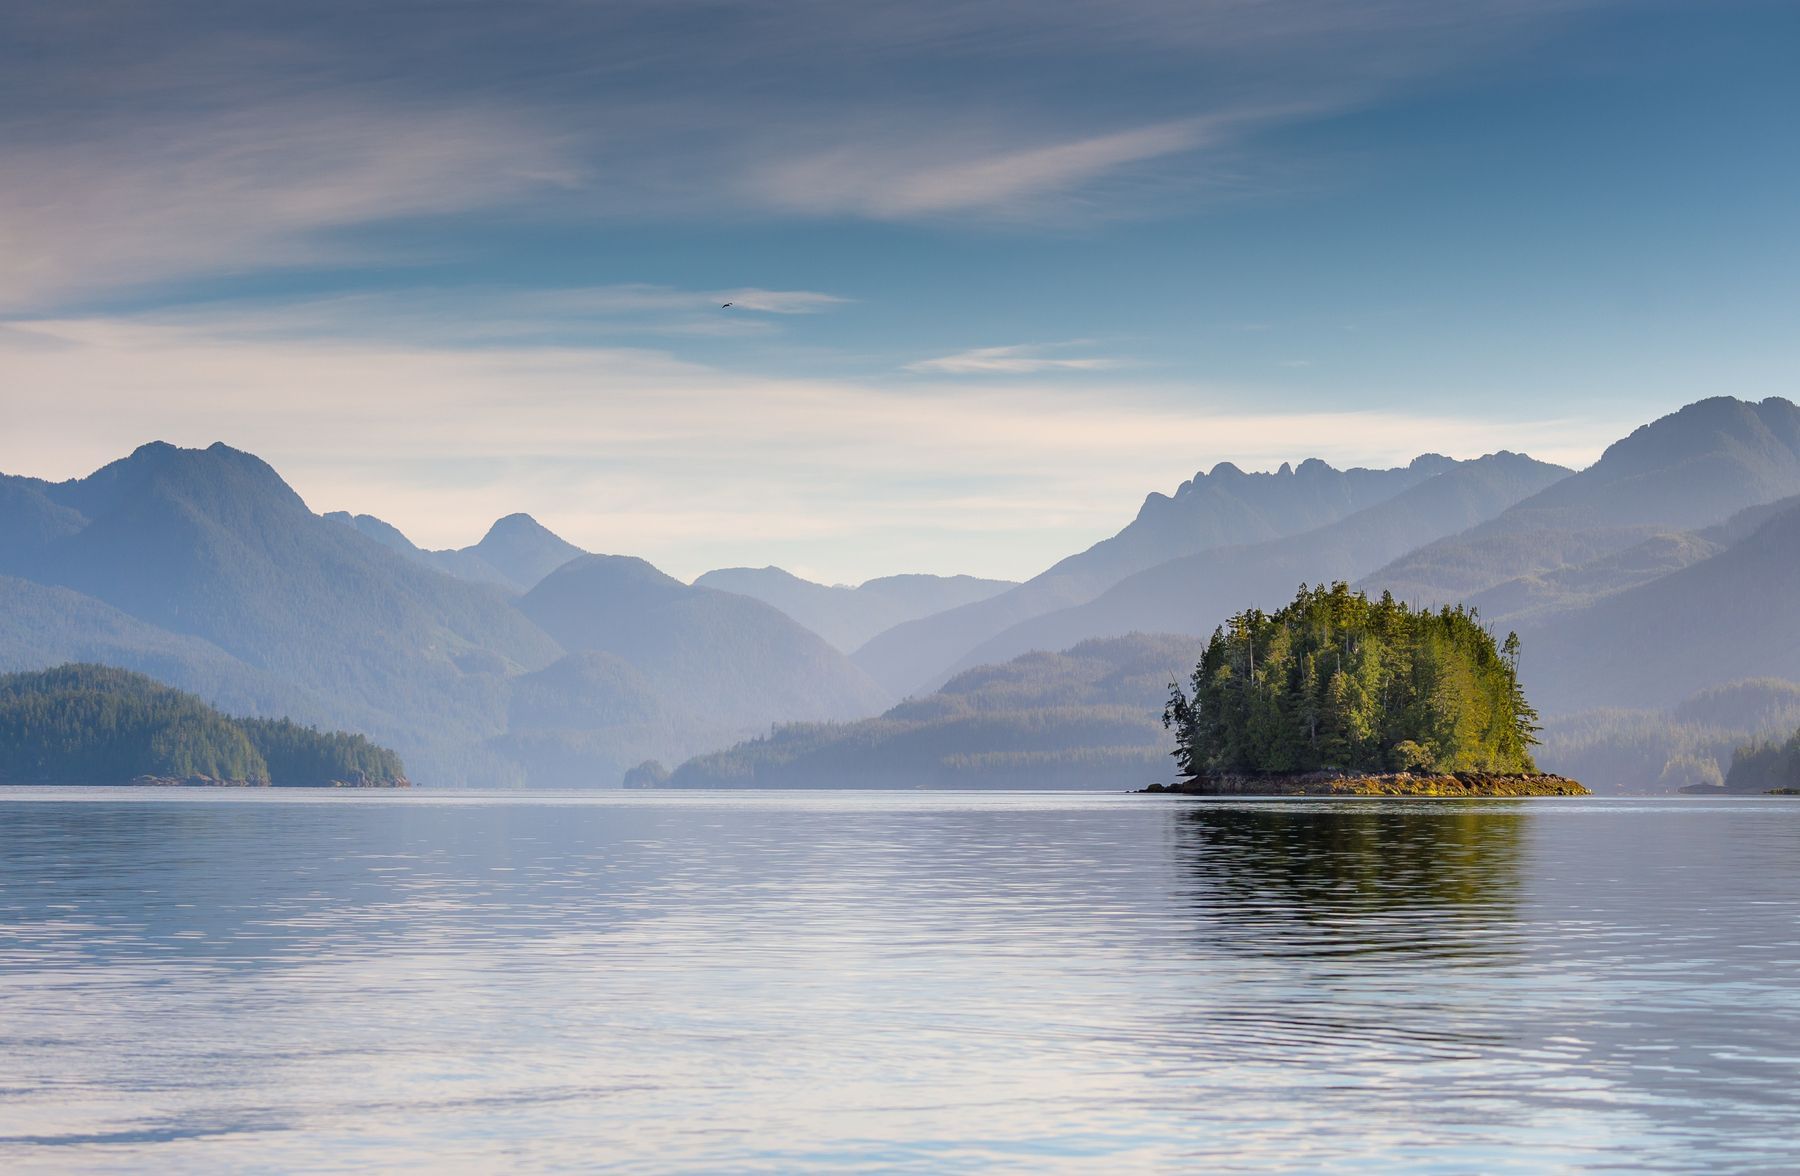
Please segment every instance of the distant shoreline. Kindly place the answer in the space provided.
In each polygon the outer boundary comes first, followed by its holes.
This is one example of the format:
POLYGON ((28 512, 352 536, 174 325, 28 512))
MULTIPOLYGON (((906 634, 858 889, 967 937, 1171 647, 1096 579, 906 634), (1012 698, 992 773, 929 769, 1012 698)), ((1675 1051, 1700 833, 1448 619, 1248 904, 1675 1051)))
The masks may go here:
POLYGON ((68 787, 117 788, 126 787, 165 788, 211 788, 281 790, 303 789, 316 790, 371 790, 410 789, 418 786, 412 781, 404 778, 388 781, 332 781, 328 783, 300 785, 279 784, 258 780, 223 780, 205 776, 187 777, 166 777, 142 775, 125 780, 73 782, 65 781, 41 781, 0 779, 0 787, 16 787, 45 788, 68 787))
POLYGON ((1437 774, 1311 772, 1307 773, 1217 774, 1191 777, 1172 784, 1152 784, 1140 793, 1212 796, 1477 798, 1592 795, 1588 789, 1572 779, 1547 773, 1471 773, 1437 774))

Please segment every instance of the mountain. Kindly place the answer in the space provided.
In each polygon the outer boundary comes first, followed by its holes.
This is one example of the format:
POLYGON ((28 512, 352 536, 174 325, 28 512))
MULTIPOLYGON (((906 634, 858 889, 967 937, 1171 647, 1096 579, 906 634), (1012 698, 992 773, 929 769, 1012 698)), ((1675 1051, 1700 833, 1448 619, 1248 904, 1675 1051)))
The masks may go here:
MULTIPOLYGON (((1735 512, 1800 493, 1800 407, 1776 397, 1758 403, 1716 398, 1698 402, 1640 428, 1608 448, 1592 466, 1515 505, 1492 520, 1409 553, 1366 577, 1360 585, 1371 591, 1389 590, 1402 599, 1430 605, 1466 601, 1508 582, 1601 562, 1655 538, 1720 523, 1735 512)), ((1661 557, 1679 561, 1680 552, 1661 557)))
POLYGON ((823 585, 808 581, 773 566, 760 569, 732 568, 709 571, 694 581, 695 586, 712 588, 758 599, 776 608, 821 636, 842 652, 852 652, 880 632, 901 623, 988 598, 1016 586, 1013 582, 982 579, 970 576, 899 575, 870 580, 857 587, 823 585))
POLYGON ((988 599, 896 626, 874 638, 853 656, 859 666, 895 694, 933 689, 973 650, 1007 628, 1048 612, 1085 603, 1131 574, 1181 556, 1224 547, 1260 543, 1312 530, 1391 498, 1457 464, 1450 459, 1428 453, 1402 468, 1337 470, 1316 459, 1272 473, 1246 473, 1225 462, 1179 486, 1173 496, 1151 493, 1130 525, 1116 535, 1066 559, 1015 588, 988 599))
POLYGON ((1546 719, 1536 759, 1548 770, 1575 777, 1599 793, 1666 793, 1695 788, 1723 789, 1737 749, 1773 739, 1778 741, 1800 728, 1800 683, 1765 678, 1735 681, 1705 689, 1669 709, 1599 707, 1546 719))
POLYGON ((229 710, 249 714, 284 713, 310 723, 326 722, 330 709, 321 699, 273 674, 254 668, 200 637, 169 632, 79 592, 0 575, 0 672, 33 670, 66 663, 96 663, 137 671, 162 681, 175 682, 229 710))
POLYGON ((395 529, 370 516, 315 516, 266 463, 220 444, 200 452, 153 443, 83 479, 58 484, 0 476, 0 668, 33 669, 70 660, 100 661, 145 672, 235 710, 359 730, 398 748, 422 777, 436 783, 614 786, 625 768, 651 757, 676 759, 741 738, 778 720, 861 717, 886 705, 887 696, 825 641, 760 600, 681 584, 636 559, 582 556, 523 514, 501 519, 477 545, 455 552, 422 552, 395 529), (478 562, 508 579, 506 587, 443 574, 445 566, 478 562), (509 586, 542 579, 526 597, 509 586))
POLYGON ((878 717, 850 723, 784 724, 768 735, 682 764, 661 787, 827 788, 838 787, 1049 788, 1137 788, 1172 775, 1172 740, 1159 721, 1170 681, 1190 673, 1204 642, 1188 636, 1134 634, 1083 643, 1064 653, 1032 653, 1001 665, 985 666, 959 674, 933 695, 903 702, 878 717))
POLYGON ((516 513, 497 520, 479 543, 461 549, 427 550, 417 547, 399 529, 371 515, 328 512, 324 518, 349 526, 385 546, 426 565, 465 580, 494 584, 521 592, 526 591, 559 566, 586 553, 546 529, 528 514, 516 513))
MULTIPOLYGON (((111 606, 109 613, 67 597, 47 599, 36 588, 12 593, 41 617, 64 607, 66 625, 36 643, 70 649, 92 644, 95 624, 109 626, 127 643, 156 643, 143 628, 119 625, 116 613, 177 638, 181 653, 220 677, 242 676, 225 667, 236 662, 252 679, 284 686, 270 710, 369 732, 439 778, 454 779, 472 766, 455 748, 495 730, 504 692, 501 675, 546 666, 564 651, 508 604, 502 591, 441 576, 356 531, 315 516, 265 462, 220 444, 200 452, 155 442, 83 479, 55 484, 8 478, 9 489, 38 504, 30 534, 14 533, 0 558, 0 571, 111 606), (221 652, 230 662, 209 658, 195 640, 221 652)), ((201 685, 174 676, 176 686, 201 685)))
POLYGON ((879 710, 886 700, 880 688, 819 636, 762 601, 708 588, 688 586, 633 557, 594 555, 578 558, 553 572, 518 601, 518 609, 568 650, 608 653, 631 665, 691 721, 712 728, 754 729, 781 720, 861 717, 879 710))
POLYGON ((1722 551, 1683 568, 1520 630, 1526 644, 1525 678, 1533 696, 1547 713, 1599 706, 1666 707, 1706 687, 1762 676, 1800 682, 1800 525, 1800 506, 1789 506, 1722 551))
POLYGON ((620 657, 602 652, 571 653, 546 668, 511 679, 504 733, 489 740, 485 747, 498 759, 516 768, 531 787, 606 788, 618 783, 627 769, 651 757, 674 759, 731 741, 740 729, 715 725, 708 716, 687 713, 655 687, 646 675, 620 657))
POLYGON ((1449 467, 1385 501, 1311 531, 1265 543, 1228 547, 1171 560, 1130 576, 1086 604, 1045 614, 1007 629, 976 648, 963 662, 970 665, 1000 661, 1031 649, 1064 649, 1083 639, 1139 631, 1179 632, 1202 635, 1248 606, 1272 608, 1290 597, 1296 585, 1351 581, 1428 541, 1466 529, 1569 475, 1568 470, 1516 454, 1502 452, 1449 467))

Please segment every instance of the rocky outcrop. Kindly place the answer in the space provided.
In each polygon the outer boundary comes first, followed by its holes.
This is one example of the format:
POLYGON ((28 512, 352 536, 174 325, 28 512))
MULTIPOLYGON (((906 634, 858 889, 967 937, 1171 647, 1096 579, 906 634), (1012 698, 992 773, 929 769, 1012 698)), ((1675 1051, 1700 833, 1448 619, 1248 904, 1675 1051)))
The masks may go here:
POLYGON ((1191 777, 1169 785, 1153 784, 1143 792, 1209 796, 1426 797, 1457 798, 1556 796, 1590 796, 1588 789, 1566 777, 1543 773, 1521 774, 1477 773, 1436 774, 1315 772, 1291 774, 1213 774, 1191 777))

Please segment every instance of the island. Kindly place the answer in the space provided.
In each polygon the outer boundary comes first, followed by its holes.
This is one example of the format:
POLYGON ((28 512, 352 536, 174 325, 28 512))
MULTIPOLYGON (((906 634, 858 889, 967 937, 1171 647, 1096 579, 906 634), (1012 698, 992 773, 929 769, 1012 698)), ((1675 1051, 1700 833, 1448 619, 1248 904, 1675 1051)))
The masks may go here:
POLYGON ((100 665, 70 664, 47 670, 0 675, 0 785, 170 785, 397 788, 411 787, 398 754, 356 734, 325 732, 284 719, 229 717, 198 698, 138 673, 100 665))
POLYGON ((1292 602, 1273 613, 1246 609, 1214 632, 1186 688, 1172 682, 1163 721, 1176 734, 1175 758, 1181 779, 1145 790, 1203 795, 1480 797, 1587 795, 1587 790, 1571 779, 1539 772, 1530 754, 1540 727, 1518 681, 1520 643, 1515 633, 1498 642, 1473 611, 1461 606, 1417 610, 1385 593, 1377 601, 1340 583, 1301 588, 1292 602))

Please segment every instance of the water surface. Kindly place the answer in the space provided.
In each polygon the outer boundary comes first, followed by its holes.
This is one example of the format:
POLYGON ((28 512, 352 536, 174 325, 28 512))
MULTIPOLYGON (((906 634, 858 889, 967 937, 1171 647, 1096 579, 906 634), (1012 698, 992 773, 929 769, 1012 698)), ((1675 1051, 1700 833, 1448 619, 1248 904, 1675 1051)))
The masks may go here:
POLYGON ((1800 1165, 1800 802, 1782 799, 1240 802, 1112 795, 880 793, 501 795, 0 789, 0 1168, 110 1170, 1054 1171, 1061 1170, 1792 1170, 1800 1165))

